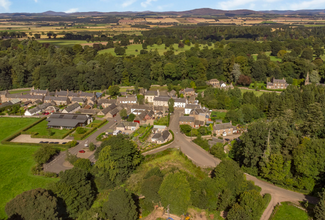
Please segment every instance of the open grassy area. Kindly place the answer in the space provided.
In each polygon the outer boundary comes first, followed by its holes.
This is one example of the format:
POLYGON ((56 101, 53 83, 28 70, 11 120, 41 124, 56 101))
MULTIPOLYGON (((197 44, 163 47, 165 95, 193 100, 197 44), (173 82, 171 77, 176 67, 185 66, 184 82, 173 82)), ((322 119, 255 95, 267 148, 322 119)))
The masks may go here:
POLYGON ((62 130, 58 129, 53 129, 52 127, 51 131, 54 133, 52 134, 54 135, 50 136, 49 135, 47 127, 48 122, 45 120, 44 120, 26 131, 31 132, 37 132, 36 139, 38 135, 39 136, 49 136, 49 138, 58 139, 59 139, 68 132, 71 130, 65 129, 62 130))
MULTIPOLYGON (((282 59, 275 56, 271 56, 271 54, 270 56, 271 52, 265 52, 266 55, 269 56, 271 61, 275 61, 276 62, 277 61, 282 62, 282 59)), ((259 55, 256 54, 252 54, 253 58, 256 60, 257 60, 257 56, 259 55)))
MULTIPOLYGON (((32 155, 39 148, 35 146, 8 146, 0 144, 0 191, 0 219, 7 218, 4 209, 7 202, 8 202, 16 196, 21 193, 25 191, 37 188, 44 187, 51 182, 56 181, 56 179, 47 178, 39 176, 35 176, 31 175, 30 171, 31 167, 35 165, 32 155)), ((0 141, 13 134, 32 123, 39 119, 33 118, 0 118, 0 141)))
POLYGON ((223 120, 225 117, 226 116, 226 112, 214 111, 212 111, 211 114, 211 119, 219 119, 223 120))
POLYGON ((26 89, 24 90, 17 90, 9 91, 10 94, 16 94, 21 93, 26 94, 30 92, 30 89, 26 89))
MULTIPOLYGON (((126 54, 129 55, 138 55, 140 54, 140 50, 142 50, 142 44, 135 44, 131 45, 128 45, 126 50, 126 54), (137 53, 136 51, 137 49, 137 53)), ((166 49, 164 44, 160 45, 154 44, 152 47, 150 46, 149 45, 147 49, 148 51, 153 50, 153 52, 156 48, 160 55, 164 55, 162 54, 168 50, 166 49)), ((178 44, 174 44, 174 48, 175 54, 177 54, 181 52, 183 52, 190 49, 192 47, 194 47, 194 45, 189 46, 185 45, 184 48, 178 48, 178 44)), ((114 48, 112 48, 108 49, 102 50, 98 52, 99 54, 110 53, 115 56, 116 56, 115 51, 114 53, 114 48)), ((200 45, 201 48, 203 48, 203 45, 200 45)), ((212 46, 208 48, 213 48, 213 46, 212 46)))
POLYGON ((74 46, 76 44, 83 44, 88 43, 87 41, 83 40, 74 40, 58 39, 49 39, 45 40, 37 40, 41 43, 48 43, 52 44, 56 46, 74 46))
POLYGON ((39 120, 38 118, 0 118, 0 141, 1 141, 7 137, 8 137, 11 135, 12 135, 18 131, 39 120))
POLYGON ((247 92, 252 92, 257 96, 259 97, 260 96, 264 93, 266 92, 260 91, 250 90, 244 89, 240 89, 242 93, 243 94, 247 92))
POLYGON ((163 117, 156 121, 154 121, 154 125, 166 125, 167 127, 168 121, 168 117, 166 116, 164 117, 163 117))
POLYGON ((276 212, 273 218, 270 219, 273 220, 308 220, 309 218, 308 214, 304 211, 294 206, 287 203, 288 202, 283 202, 280 204, 282 204, 276 212))

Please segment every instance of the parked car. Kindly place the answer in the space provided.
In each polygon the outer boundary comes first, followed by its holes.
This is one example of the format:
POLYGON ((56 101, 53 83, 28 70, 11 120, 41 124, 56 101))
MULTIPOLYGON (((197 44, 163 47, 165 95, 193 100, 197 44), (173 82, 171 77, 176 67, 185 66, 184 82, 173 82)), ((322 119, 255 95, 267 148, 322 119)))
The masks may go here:
POLYGON ((46 144, 50 142, 46 141, 42 142, 45 143, 46 143, 46 144))
POLYGON ((54 142, 54 144, 59 144, 59 142, 54 142))
POLYGON ((64 142, 61 144, 66 144, 68 142, 64 142))
POLYGON ((84 150, 80 150, 79 153, 85 153, 85 151, 84 150))
POLYGON ((54 144, 54 142, 49 142, 49 144, 54 144))

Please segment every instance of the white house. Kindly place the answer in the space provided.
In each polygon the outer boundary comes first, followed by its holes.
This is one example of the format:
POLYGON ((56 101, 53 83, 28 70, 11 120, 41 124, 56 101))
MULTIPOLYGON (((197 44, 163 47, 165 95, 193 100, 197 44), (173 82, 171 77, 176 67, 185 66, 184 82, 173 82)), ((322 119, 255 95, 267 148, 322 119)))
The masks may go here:
POLYGON ((195 108, 200 108, 200 106, 196 104, 186 104, 185 107, 185 114, 190 114, 192 110, 197 109, 195 108))
POLYGON ((24 115, 27 116, 33 116, 33 115, 41 113, 43 111, 50 106, 53 106, 49 103, 44 103, 40 105, 35 107, 35 108, 30 109, 25 111, 24 115))
POLYGON ((117 103, 120 104, 136 104, 137 102, 137 96, 127 96, 125 97, 117 97, 117 103))
POLYGON ((182 108, 186 108, 185 107, 187 103, 187 102, 186 98, 173 98, 174 100, 174 107, 182 108))

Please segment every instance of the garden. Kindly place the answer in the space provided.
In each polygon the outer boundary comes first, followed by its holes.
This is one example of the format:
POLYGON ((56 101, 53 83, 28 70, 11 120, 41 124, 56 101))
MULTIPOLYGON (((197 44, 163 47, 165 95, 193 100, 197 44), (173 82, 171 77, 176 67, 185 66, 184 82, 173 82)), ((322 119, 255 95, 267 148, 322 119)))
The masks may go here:
POLYGON ((29 129, 24 133, 27 133, 32 134, 32 138, 43 138, 58 139, 62 139, 68 135, 71 130, 67 129, 53 129, 55 128, 48 129, 47 126, 48 122, 45 120, 42 121, 29 129))
POLYGON ((200 136, 211 135, 212 133, 211 127, 208 127, 202 126, 199 128, 193 128, 189 125, 180 125, 180 129, 182 133, 183 133, 187 136, 192 137, 200 136))
POLYGON ((168 118, 166 115, 165 117, 161 117, 160 119, 154 121, 154 125, 164 125, 168 126, 168 118))

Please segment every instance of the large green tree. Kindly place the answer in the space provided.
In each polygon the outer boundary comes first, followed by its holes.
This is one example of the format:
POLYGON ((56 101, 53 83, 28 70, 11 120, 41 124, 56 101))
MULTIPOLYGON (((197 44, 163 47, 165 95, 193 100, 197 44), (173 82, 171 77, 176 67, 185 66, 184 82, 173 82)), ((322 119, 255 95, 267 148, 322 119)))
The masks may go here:
POLYGON ((39 188, 28 191, 24 192, 16 197, 6 204, 5 210, 7 214, 10 219, 22 219, 29 220, 44 219, 55 220, 61 218, 65 218, 67 217, 65 213, 65 208, 63 204, 59 202, 58 198, 49 191, 44 189, 39 188))
POLYGON ((179 215, 184 214, 187 210, 191 202, 190 200, 191 194, 191 189, 185 175, 179 172, 175 172, 177 173, 171 173, 166 175, 160 187, 159 192, 158 192, 161 198, 162 205, 166 208, 167 207, 169 207, 171 213, 173 213, 179 215))

